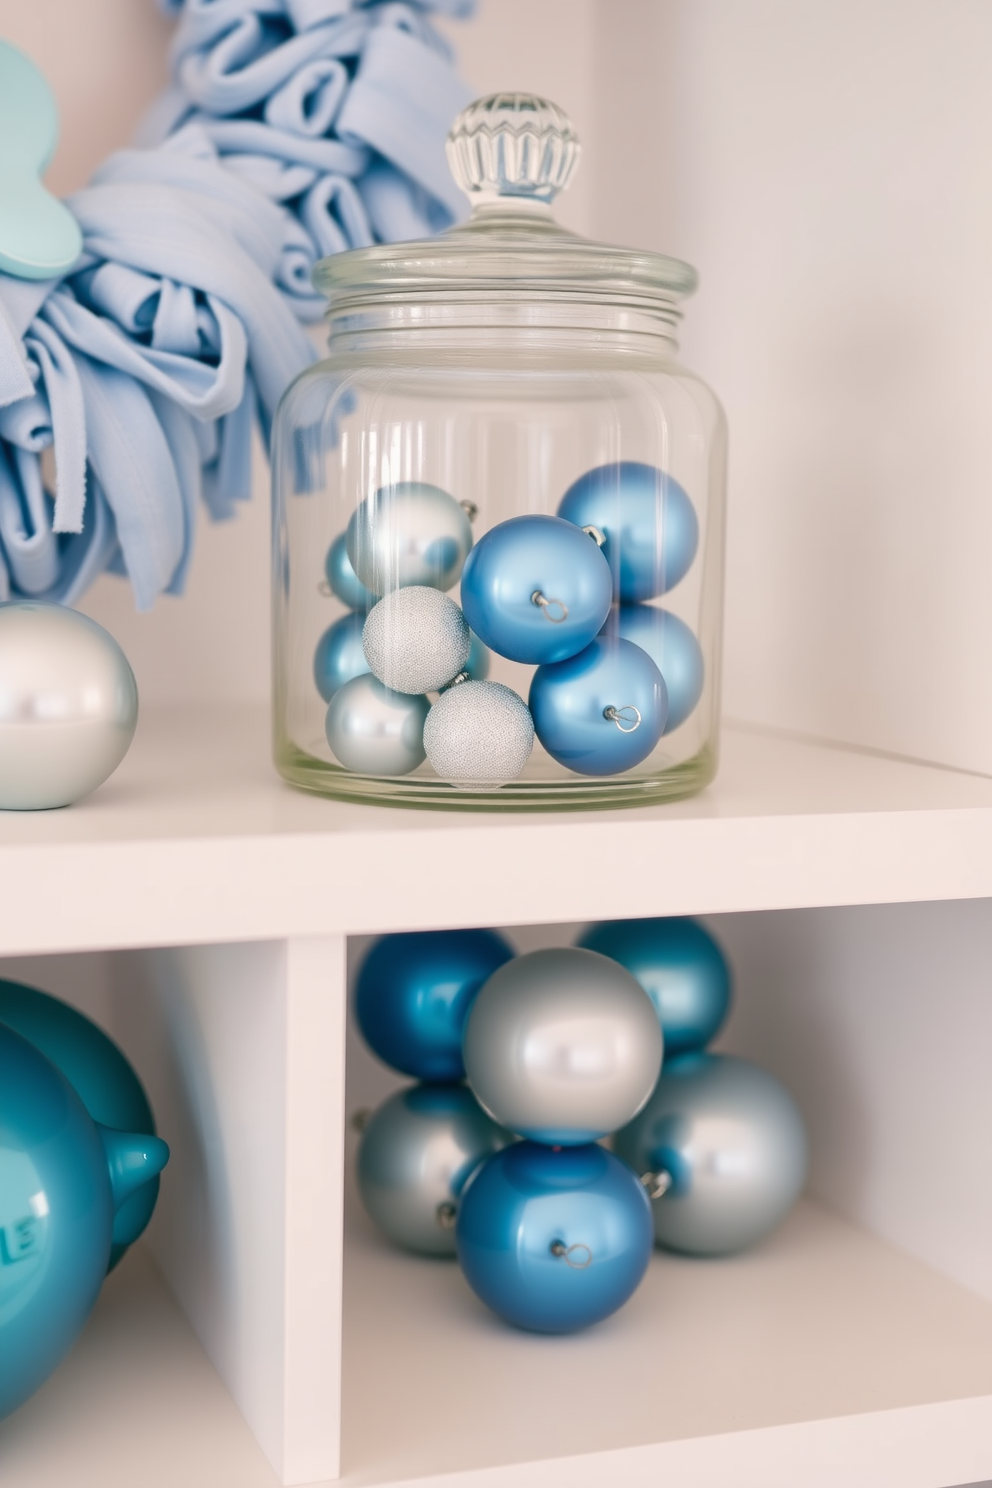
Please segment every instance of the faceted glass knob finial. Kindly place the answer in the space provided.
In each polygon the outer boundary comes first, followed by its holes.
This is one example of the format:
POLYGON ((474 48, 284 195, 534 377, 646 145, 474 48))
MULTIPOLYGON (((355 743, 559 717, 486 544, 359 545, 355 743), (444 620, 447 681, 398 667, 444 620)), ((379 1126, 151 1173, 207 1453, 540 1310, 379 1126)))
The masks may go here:
POLYGON ((523 198, 549 203, 568 183, 578 161, 581 146, 568 116, 553 102, 525 93, 501 93, 477 100, 464 109, 454 121, 446 143, 449 166, 458 185, 474 202, 492 201, 499 198, 523 198))

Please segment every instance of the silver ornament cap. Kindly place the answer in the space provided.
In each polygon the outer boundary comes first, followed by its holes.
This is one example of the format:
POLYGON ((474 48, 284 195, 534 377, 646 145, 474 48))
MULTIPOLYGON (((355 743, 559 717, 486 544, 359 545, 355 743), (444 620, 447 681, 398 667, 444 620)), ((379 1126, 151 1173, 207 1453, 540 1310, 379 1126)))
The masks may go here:
POLYGON ((497 682, 464 680, 447 689, 432 707, 424 727, 424 747, 430 764, 443 780, 467 790, 480 790, 501 787, 520 775, 533 749, 534 728, 529 709, 516 692, 497 682))
POLYGON ((461 610, 455 602, 435 588, 424 586, 410 586, 390 592, 369 612, 362 633, 363 651, 371 672, 387 687, 397 692, 419 694, 437 690, 452 680, 463 668, 471 650, 471 635, 461 610))
POLYGON ((137 725, 138 695, 134 674, 117 641, 98 623, 67 607, 37 599, 0 602, 0 809, 29 810, 65 807, 98 788, 117 768, 130 746, 137 725))

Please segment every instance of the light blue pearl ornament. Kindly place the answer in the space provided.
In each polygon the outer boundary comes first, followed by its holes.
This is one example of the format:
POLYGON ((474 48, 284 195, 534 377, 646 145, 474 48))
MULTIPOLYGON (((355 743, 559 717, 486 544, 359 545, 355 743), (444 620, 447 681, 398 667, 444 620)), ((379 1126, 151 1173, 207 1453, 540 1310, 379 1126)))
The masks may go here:
POLYGON ((665 680, 668 697, 668 713, 664 733, 669 734, 686 720, 696 707, 702 694, 705 673, 702 649, 693 631, 677 616, 659 607, 639 604, 623 604, 612 610, 603 632, 607 636, 616 635, 641 647, 654 661, 665 680))
POLYGON ((329 702, 339 688, 352 679, 369 671, 362 644, 364 614, 352 613, 339 618, 322 634, 315 651, 313 670, 314 678, 318 691, 325 702, 329 702))
POLYGON ((485 1304, 511 1324, 537 1332, 566 1333, 597 1323, 617 1310, 635 1292, 649 1264, 653 1239, 649 1199, 637 1176, 624 1163, 595 1143, 558 1150, 524 1141, 504 1149, 478 1167, 463 1190, 457 1213, 456 1238, 458 1259, 468 1283, 485 1304))
POLYGON ((346 535, 347 556, 360 583, 379 596, 409 585, 423 585, 446 591, 457 582, 473 541, 470 519, 466 508, 444 490, 424 482, 402 482, 380 489, 361 503, 350 519, 346 535))
POLYGON ((538 739, 551 756, 573 772, 591 776, 611 776, 633 768, 651 753, 664 731, 669 705, 664 677, 646 652, 627 640, 599 637, 576 656, 562 662, 538 667, 531 682, 529 705, 538 739))
POLYGON ((514 661, 533 664, 562 661, 582 650, 603 626, 610 608, 612 585, 609 567, 593 537, 558 517, 531 515, 510 519, 489 530, 474 547, 465 564, 461 584, 461 603, 470 628, 496 653, 514 661))
POLYGON ((423 728, 430 707, 429 700, 421 695, 409 695, 391 691, 368 672, 349 680, 335 692, 328 707, 325 723, 326 740, 337 760, 348 770, 366 775, 393 776, 408 774, 424 761, 423 728))
POLYGON ((378 597, 362 584, 353 570, 347 552, 346 532, 337 536, 329 547, 325 562, 325 576, 331 592, 349 609, 361 612, 369 611, 376 603, 378 597))
POLYGON ((807 1170, 807 1142, 801 1116, 785 1088, 767 1072, 744 1059, 705 1053, 684 1054, 665 1066, 653 1096, 637 1117, 615 1137, 615 1150, 638 1174, 662 1175, 663 1183, 652 1184, 655 1235, 660 1245, 691 1255, 731 1254, 756 1243, 783 1220, 802 1190, 807 1170))
POLYGON ((699 527, 693 504, 679 482, 656 467, 635 461, 623 461, 600 466, 584 474, 568 489, 558 508, 559 516, 581 527, 594 527, 606 538, 602 549, 611 569, 615 595, 623 601, 645 601, 669 590, 681 580, 691 567, 698 547, 699 527))

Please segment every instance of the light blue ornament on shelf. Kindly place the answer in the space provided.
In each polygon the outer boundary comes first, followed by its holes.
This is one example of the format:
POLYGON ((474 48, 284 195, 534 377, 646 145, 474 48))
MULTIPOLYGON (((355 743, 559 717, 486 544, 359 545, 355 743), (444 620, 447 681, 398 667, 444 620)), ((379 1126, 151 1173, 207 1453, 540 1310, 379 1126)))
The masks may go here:
POLYGON ((514 1140, 513 1136, 490 1119, 467 1088, 462 1084, 423 1085, 396 1092, 374 1113, 363 1130, 357 1163, 357 1181, 364 1207, 375 1224, 394 1243, 420 1254, 455 1256, 454 1226, 458 1200, 465 1184, 479 1163, 514 1140))
POLYGON ((670 590, 687 574, 698 548, 699 526, 694 506, 679 482, 656 467, 639 462, 623 461, 600 466, 584 474, 569 488, 558 507, 559 516, 581 527, 593 526, 606 538, 602 549, 612 572, 614 592, 621 601, 644 601, 670 590))
POLYGON ((670 734, 687 719, 696 707, 702 694, 705 676, 703 654, 698 640, 688 625, 675 615, 659 607, 640 604, 623 604, 612 609, 603 632, 607 636, 616 635, 641 647, 654 661, 665 680, 668 697, 668 712, 664 733, 670 734))
POLYGON ((609 1316, 627 1301, 641 1282, 650 1260, 653 1238, 649 1200, 637 1176, 613 1154, 595 1144, 557 1149, 522 1141, 504 1149, 478 1167, 463 1190, 457 1213, 456 1238, 458 1259, 468 1283, 485 1304, 505 1320, 521 1328, 544 1333, 565 1333, 584 1328, 609 1316))
POLYGON ((346 533, 347 556, 359 581, 380 597, 406 586, 428 586, 445 592, 458 581, 473 541, 470 519, 466 508, 445 491, 428 483, 407 481, 384 487, 362 501, 351 517, 346 533))
POLYGON ((363 613, 351 613, 338 619, 322 634, 315 651, 313 669, 315 683, 323 701, 328 702, 345 683, 369 671, 362 644, 364 617, 363 613))
POLYGON ((661 1246, 692 1255, 720 1255, 738 1252, 758 1242, 785 1218, 804 1186, 807 1168, 807 1141, 800 1113, 785 1088, 763 1069, 741 1058, 704 1053, 685 1054, 665 1065, 654 1094, 639 1115, 615 1137, 615 1150, 637 1173, 662 1176, 661 1184, 647 1178, 659 1196, 652 1199, 656 1239, 661 1246))
POLYGON ((360 612, 368 612, 378 601, 378 596, 361 583, 354 571, 348 558, 346 533, 340 533, 329 546, 325 561, 325 575, 328 586, 333 594, 349 609, 360 612))
POLYGON ((595 540, 573 524, 551 516, 531 515, 509 519, 488 530, 474 547, 465 564, 461 586, 462 607, 470 627, 495 653, 517 662, 544 663, 565 661, 588 645, 608 617, 612 590, 609 567, 595 540))
POLYGON ((626 640, 598 637, 576 656, 559 663, 539 666, 530 684, 529 705, 538 739, 552 757, 575 773, 593 776, 616 775, 634 767, 648 756, 662 737, 667 719, 668 699, 664 678, 652 659, 639 647, 626 640))
POLYGON ((495 970, 513 959, 514 952, 504 938, 488 928, 402 933, 385 936, 374 944, 362 965, 355 991, 355 1014, 362 1035, 373 1052, 387 1064, 405 1074, 434 1083, 461 1081, 465 1075, 462 1048, 464 1025, 479 990, 495 970))
POLYGON ((578 944, 615 960, 635 977, 651 1000, 663 1030, 666 1059, 705 1047, 716 1035, 725 1020, 731 1002, 731 970, 718 944, 697 921, 682 916, 606 922, 590 927, 578 944))
POLYGON ((370 775, 395 776, 410 773, 424 761, 423 729, 430 707, 429 700, 421 695, 408 695, 391 691, 368 672, 343 684, 334 694, 329 704, 325 721, 325 732, 328 743, 337 761, 351 772, 370 775))

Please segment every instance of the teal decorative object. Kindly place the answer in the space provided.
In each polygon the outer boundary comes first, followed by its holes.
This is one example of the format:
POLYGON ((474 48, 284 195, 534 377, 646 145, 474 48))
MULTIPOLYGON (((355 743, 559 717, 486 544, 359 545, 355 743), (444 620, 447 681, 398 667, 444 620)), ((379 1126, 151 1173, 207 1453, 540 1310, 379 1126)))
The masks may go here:
POLYGON ((40 178, 52 157, 58 137, 58 114, 54 96, 42 73, 28 57, 7 42, 0 40, 0 270, 24 279, 44 280, 64 275, 80 257, 83 241, 78 224, 66 207, 46 190, 40 178))
POLYGON ((114 1212, 164 1167, 169 1155, 166 1144, 154 1136, 136 1136, 94 1124, 69 1082, 34 1045, 0 1023, 0 1420, 18 1407, 43 1384, 75 1342, 97 1298, 108 1265, 114 1212))
MULTIPOLYGON (((93 1121, 122 1132, 156 1133, 153 1112, 137 1074, 117 1045, 92 1021, 63 1001, 26 985, 0 979, 0 1021, 31 1042, 68 1079, 93 1121)), ((114 1214, 109 1269, 113 1268, 148 1225, 158 1197, 159 1181, 156 1175, 143 1184, 114 1214)))

